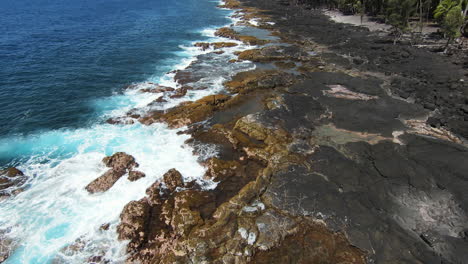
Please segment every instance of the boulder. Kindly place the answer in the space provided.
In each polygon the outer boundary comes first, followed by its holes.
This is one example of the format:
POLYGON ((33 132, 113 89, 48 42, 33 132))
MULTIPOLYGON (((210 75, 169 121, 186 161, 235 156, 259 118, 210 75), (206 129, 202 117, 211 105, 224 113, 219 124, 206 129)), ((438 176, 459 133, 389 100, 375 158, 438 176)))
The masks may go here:
POLYGON ((137 171, 132 171, 134 167, 138 167, 138 163, 136 163, 134 157, 130 155, 123 152, 118 152, 110 156, 105 157, 102 161, 106 166, 110 168, 109 170, 86 186, 85 189, 90 193, 104 192, 111 188, 120 178, 128 172, 129 174, 129 180, 134 181, 142 177, 144 177, 144 173, 137 171))
POLYGON ((106 191, 112 187, 126 172, 125 170, 121 170, 119 171, 112 169, 110 169, 102 175, 87 185, 85 188, 89 193, 95 193, 102 192, 106 191))
POLYGON ((183 179, 181 173, 175 169, 171 169, 163 175, 164 182, 171 193, 175 191, 177 187, 182 187, 183 185, 183 179))
POLYGON ((138 165, 135 161, 134 157, 130 155, 123 152, 118 152, 110 156, 106 156, 108 157, 103 158, 102 162, 108 167, 113 169, 117 171, 126 170, 130 170, 134 167, 138 167, 138 165))
POLYGON ((119 239, 124 240, 143 240, 145 237, 145 220, 146 222, 150 212, 150 207, 148 203, 143 200, 139 201, 133 201, 127 204, 124 208, 120 216, 121 222, 117 228, 118 235, 119 239))

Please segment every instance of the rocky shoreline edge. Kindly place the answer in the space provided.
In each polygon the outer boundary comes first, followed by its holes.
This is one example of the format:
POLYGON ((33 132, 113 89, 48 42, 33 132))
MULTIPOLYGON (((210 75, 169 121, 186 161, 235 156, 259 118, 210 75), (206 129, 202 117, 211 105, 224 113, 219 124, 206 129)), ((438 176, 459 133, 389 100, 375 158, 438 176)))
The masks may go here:
MULTIPOLYGON (((131 111, 128 116, 112 119, 109 123, 141 122, 148 125, 154 122, 163 122, 173 128, 188 127, 184 132, 192 136, 187 142, 199 152, 204 144, 217 145, 218 155, 202 161, 207 169, 204 178, 218 183, 214 189, 206 190, 196 182, 184 182, 179 172, 173 168, 147 189, 145 198, 127 204, 122 212, 117 230, 120 239, 129 240, 127 263, 444 263, 462 263, 468 256, 468 170, 467 127, 466 94, 466 68, 437 55, 406 46, 396 45, 361 28, 332 23, 316 10, 306 10, 287 1, 245 1, 227 0, 222 7, 235 10, 239 23, 270 31, 276 40, 241 34, 231 27, 219 28, 216 35, 256 46, 251 49, 239 52, 237 60, 231 62, 251 61, 257 65, 255 70, 240 72, 224 83, 225 91, 194 101, 185 102, 168 110, 143 113, 131 111)), ((103 160, 109 170, 86 187, 90 193, 105 191, 124 174, 135 180, 145 175, 137 169, 137 161, 128 153, 117 153, 103 160)), ((183 98, 198 80, 196 62, 187 69, 175 72, 175 78, 182 87, 176 90, 157 85, 144 92, 165 92, 156 102, 164 102, 165 98, 183 98)), ((210 49, 221 54, 222 48, 232 46, 235 42, 196 44, 201 49, 210 49)), ((88 263, 110 263, 104 257, 97 255, 89 259, 88 263)), ((79 241, 65 250, 79 250, 79 241)), ((102 229, 105 233, 109 226, 103 222, 102 229)))

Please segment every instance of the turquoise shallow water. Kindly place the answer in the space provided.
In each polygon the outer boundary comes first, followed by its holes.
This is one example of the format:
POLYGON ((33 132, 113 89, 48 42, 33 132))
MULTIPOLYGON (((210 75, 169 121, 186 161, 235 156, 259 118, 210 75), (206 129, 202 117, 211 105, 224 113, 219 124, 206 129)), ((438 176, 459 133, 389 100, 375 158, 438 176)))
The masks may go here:
MULTIPOLYGON (((160 96, 124 90, 129 84, 144 84, 148 82, 171 82, 165 73, 189 61, 197 53, 188 47, 195 41, 208 41, 212 39, 206 31, 227 24, 229 11, 216 8, 218 2, 201 0, 155 1, 91 0, 5 0, 0 2, 1 17, 0 55, 0 167, 17 166, 27 175, 24 191, 11 198, 0 201, 0 239, 11 241, 11 254, 6 263, 85 263, 90 256, 99 255, 115 263, 123 262, 125 242, 117 241, 115 230, 120 212, 125 204, 144 195, 145 189, 169 169, 177 168, 187 180, 201 178, 205 170, 192 153, 192 149, 184 144, 187 136, 176 134, 178 130, 170 130, 163 124, 144 126, 140 124, 126 125, 110 125, 103 122, 106 118, 124 113, 132 108, 143 106, 160 96), (123 150, 134 156, 147 176, 135 183, 122 178, 108 191, 102 194, 91 195, 83 188, 106 170, 101 162, 102 157, 123 150), (83 245, 77 253, 64 249, 67 245, 78 244, 83 245), (109 232, 103 232, 98 229, 103 223, 112 223, 109 232)), ((195 99, 207 94, 218 86, 189 95, 195 99)))

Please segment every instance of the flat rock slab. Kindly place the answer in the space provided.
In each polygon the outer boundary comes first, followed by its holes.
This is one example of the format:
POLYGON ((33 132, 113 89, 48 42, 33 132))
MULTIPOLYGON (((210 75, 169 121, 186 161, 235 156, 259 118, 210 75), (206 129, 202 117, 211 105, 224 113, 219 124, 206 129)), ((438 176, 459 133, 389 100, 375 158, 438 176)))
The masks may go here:
POLYGON ((400 120, 407 118, 416 118, 427 113, 422 107, 389 97, 383 91, 378 80, 353 77, 340 73, 312 73, 310 79, 292 86, 278 100, 280 106, 255 115, 256 122, 272 129, 283 129, 293 136, 290 152, 306 155, 306 166, 294 165, 272 176, 271 183, 264 196, 273 206, 297 216, 308 216, 322 220, 335 231, 342 231, 346 233, 352 244, 368 252, 370 263, 439 263, 443 261, 461 263, 468 258, 468 162, 468 149, 461 145, 439 139, 416 135, 400 120), (333 85, 340 85, 347 96, 333 96, 333 85))

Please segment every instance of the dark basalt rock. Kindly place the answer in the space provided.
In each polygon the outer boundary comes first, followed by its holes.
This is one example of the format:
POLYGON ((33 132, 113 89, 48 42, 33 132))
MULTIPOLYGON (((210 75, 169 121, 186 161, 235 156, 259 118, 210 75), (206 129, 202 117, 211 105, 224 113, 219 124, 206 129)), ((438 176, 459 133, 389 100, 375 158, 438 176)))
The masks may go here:
POLYGON ((425 263, 439 263, 444 260, 453 263, 462 263, 468 255, 468 242, 461 233, 468 227, 467 208, 468 197, 464 192, 468 186, 464 172, 468 167, 461 160, 468 159, 468 150, 441 142, 415 136, 408 136, 406 147, 387 142, 371 145, 364 143, 349 143, 345 148, 350 159, 332 148, 323 146, 307 160, 314 166, 312 170, 297 166, 293 166, 281 173, 273 175, 271 189, 267 190, 267 195, 274 205, 295 215, 311 214, 322 219, 333 229, 346 232, 352 243, 358 247, 372 253, 371 258, 377 263, 386 263, 399 262, 404 259, 409 263, 417 263, 417 259, 425 263), (432 154, 433 149, 451 156, 447 157, 432 154), (278 193, 285 194, 277 197, 278 193))

